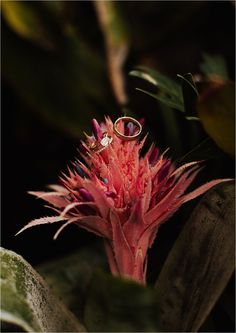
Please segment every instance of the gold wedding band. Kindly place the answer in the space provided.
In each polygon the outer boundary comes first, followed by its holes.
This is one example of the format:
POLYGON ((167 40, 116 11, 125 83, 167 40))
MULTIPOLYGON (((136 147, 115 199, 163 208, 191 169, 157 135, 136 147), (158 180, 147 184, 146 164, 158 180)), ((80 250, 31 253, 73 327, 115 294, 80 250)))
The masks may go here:
POLYGON ((123 116, 125 117, 121 117, 116 120, 113 126, 114 134, 115 132, 116 136, 124 140, 129 141, 135 140, 141 134, 142 130, 142 125, 135 119, 131 117, 123 116), (137 126, 138 130, 136 134, 132 135, 126 135, 118 131, 117 126, 120 121, 121 123, 121 121, 125 123, 129 123, 130 122, 137 126))

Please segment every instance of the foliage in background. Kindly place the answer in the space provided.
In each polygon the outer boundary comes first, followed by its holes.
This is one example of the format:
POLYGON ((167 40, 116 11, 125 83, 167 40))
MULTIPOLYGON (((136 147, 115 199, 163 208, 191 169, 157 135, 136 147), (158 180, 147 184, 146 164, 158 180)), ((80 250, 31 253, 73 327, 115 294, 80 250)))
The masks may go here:
POLYGON ((140 67, 130 72, 130 75, 144 79, 156 87, 157 93, 152 93, 142 89, 136 88, 138 90, 158 100, 158 101, 171 108, 182 112, 184 116, 187 120, 200 120, 204 128, 209 135, 223 151, 233 156, 235 152, 235 84, 229 80, 226 65, 224 59, 220 56, 212 56, 205 54, 204 59, 200 66, 204 76, 198 75, 192 76, 190 73, 176 76, 182 81, 179 83, 164 75, 154 70, 144 67, 140 67))

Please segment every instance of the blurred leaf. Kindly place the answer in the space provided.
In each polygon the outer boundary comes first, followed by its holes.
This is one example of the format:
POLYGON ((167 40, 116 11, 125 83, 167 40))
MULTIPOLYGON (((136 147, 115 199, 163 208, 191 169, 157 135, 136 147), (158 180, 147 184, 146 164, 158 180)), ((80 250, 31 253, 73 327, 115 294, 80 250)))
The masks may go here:
POLYGON ((157 321, 158 314, 155 307, 156 301, 154 295, 153 290, 128 280, 116 278, 110 275, 100 272, 93 277, 89 288, 85 311, 85 323, 89 331, 114 332, 126 332, 145 331, 147 332, 158 331, 156 323, 157 321))
POLYGON ((207 137, 195 147, 190 151, 179 159, 176 163, 177 166, 180 166, 186 163, 190 162, 194 160, 208 160, 215 159, 221 157, 222 157, 223 153, 217 146, 214 142, 214 141, 207 137))
POLYGON ((90 281, 97 267, 104 268, 106 261, 105 255, 103 256, 102 250, 94 247, 91 248, 87 248, 80 250, 73 254, 63 258, 43 264, 37 267, 37 271, 44 277, 49 286, 53 289, 54 293, 58 295, 63 302, 76 316, 83 323, 84 308, 86 301, 86 296, 90 281))
POLYGON ((231 155, 235 155, 235 84, 231 82, 222 83, 210 81, 206 87, 204 92, 199 96, 197 103, 197 108, 198 114, 200 118, 204 128, 208 134, 216 143, 223 151, 231 155))
MULTIPOLYGON (((185 105, 183 97, 183 92, 180 84, 176 83, 175 81, 164 75, 156 71, 149 68, 140 65, 137 69, 130 72, 130 75, 133 76, 144 79, 148 82, 157 87, 157 92, 155 93, 151 92, 138 88, 135 89, 142 92, 156 99, 167 106, 173 108, 182 112, 186 112, 185 105)), ((188 86, 193 84, 183 76, 178 75, 183 79, 188 82, 188 86)), ((193 117, 187 113, 185 118, 193 117)))
POLYGON ((18 329, 30 332, 83 332, 85 331, 84 327, 80 324, 71 312, 65 308, 65 307, 51 291, 44 281, 22 257, 11 251, 3 249, 1 249, 1 321, 11 327, 11 324, 18 327, 18 329))
POLYGON ((2 12, 5 19, 9 25, 16 33, 22 37, 34 42, 38 43, 38 44, 47 48, 52 48, 53 44, 44 28, 43 23, 40 18, 34 6, 30 5, 30 3, 22 1, 2 1, 2 12))
POLYGON ((168 94, 174 95, 180 101, 182 101, 182 97, 181 86, 173 80, 165 75, 164 75, 157 71, 149 68, 145 66, 138 66, 137 69, 130 72, 130 75, 144 79, 157 87, 161 90, 168 94))
POLYGON ((180 75, 178 73, 177 77, 180 78, 182 87, 183 96, 185 113, 185 118, 189 120, 200 120, 197 116, 196 105, 196 101, 198 96, 198 92, 194 81, 191 73, 186 73, 188 74, 180 75))
POLYGON ((206 54, 204 54, 203 57, 203 61, 200 65, 200 67, 201 71, 205 74, 207 78, 211 79, 211 78, 216 76, 224 80, 228 80, 229 78, 226 63, 223 57, 219 55, 214 55, 214 56, 206 54))
POLYGON ((60 48, 50 53, 25 43, 10 31, 3 24, 2 31, 2 36, 4 47, 2 53, 2 67, 4 77, 27 104, 47 121, 78 138, 89 125, 92 118, 99 117, 99 111, 102 110, 102 114, 111 114, 111 106, 113 102, 105 73, 104 66, 102 59, 81 40, 77 37, 72 28, 67 27, 66 34, 61 41, 60 48))
POLYGON ((164 104, 169 107, 172 108, 176 109, 180 111, 184 112, 184 110, 181 105, 177 103, 170 98, 165 96, 160 96, 156 94, 148 92, 148 91, 142 89, 136 88, 136 90, 140 91, 156 99, 164 104))
POLYGON ((226 286, 234 270, 234 185, 231 183, 219 185, 207 193, 196 207, 190 218, 186 223, 182 232, 173 247, 164 265, 156 284, 156 296, 158 304, 158 326, 162 332, 169 331, 190 332, 194 332, 198 331, 226 286))
POLYGON ((127 104, 127 95, 125 89, 125 79, 123 71, 123 67, 128 53, 129 45, 129 40, 127 28, 126 24, 122 16, 117 3, 113 1, 103 1, 93 1, 101 28, 104 36, 106 47, 108 66, 110 77, 113 87, 114 93, 117 99, 120 104, 127 104))

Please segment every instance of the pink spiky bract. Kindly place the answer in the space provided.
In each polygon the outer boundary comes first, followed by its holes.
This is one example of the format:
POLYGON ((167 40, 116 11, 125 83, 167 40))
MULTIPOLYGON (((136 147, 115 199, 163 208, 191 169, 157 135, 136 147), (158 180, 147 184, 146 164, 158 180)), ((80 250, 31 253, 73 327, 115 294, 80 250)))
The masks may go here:
MULTIPOLYGON (((19 231, 20 232, 35 225, 65 221, 56 234, 56 238, 67 225, 73 223, 104 238, 105 251, 106 251, 112 274, 132 279, 142 283, 146 283, 147 252, 153 243, 159 226, 173 215, 183 203, 193 199, 217 184, 230 179, 221 179, 210 181, 192 192, 185 195, 186 190, 193 181, 200 169, 198 161, 186 164, 176 169, 168 158, 152 145, 147 153, 142 157, 140 153, 145 141, 124 141, 114 135, 112 121, 107 117, 104 123, 100 125, 93 119, 94 136, 86 136, 86 141, 82 145, 81 154, 85 162, 84 164, 78 160, 74 164, 74 170, 68 169, 68 173, 61 178, 62 186, 56 185, 51 186, 52 192, 30 192, 35 196, 41 198, 51 205, 58 215, 34 220, 19 231), (102 133, 106 133, 112 138, 112 142, 105 149, 98 153, 93 151, 90 146, 102 137, 102 133)), ((125 133, 132 130, 131 126, 127 129, 119 122, 119 131, 125 133)))

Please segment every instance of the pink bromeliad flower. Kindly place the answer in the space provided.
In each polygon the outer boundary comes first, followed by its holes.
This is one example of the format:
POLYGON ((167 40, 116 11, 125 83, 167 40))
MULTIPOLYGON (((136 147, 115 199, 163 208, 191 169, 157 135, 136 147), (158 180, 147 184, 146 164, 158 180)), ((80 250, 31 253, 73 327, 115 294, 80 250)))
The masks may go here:
MULTIPOLYGON (((20 230, 19 233, 28 228, 43 224, 64 222, 55 235, 54 239, 67 226, 73 223, 103 238, 110 267, 112 273, 144 283, 146 279, 147 251, 152 245, 160 225, 172 216, 180 207, 184 203, 197 197, 215 185, 229 179, 220 179, 211 181, 201 186, 192 192, 185 194, 186 190, 193 181, 200 170, 199 161, 192 162, 175 169, 170 159, 165 157, 165 153, 159 155, 159 150, 152 145, 144 157, 140 153, 146 139, 140 141, 136 140, 130 141, 123 140, 114 134, 113 122, 107 117, 105 123, 99 124, 93 119, 93 136, 86 136, 86 141, 81 143, 80 152, 85 162, 75 161, 73 169, 68 171, 68 175, 63 174, 61 181, 62 185, 50 185, 51 191, 47 192, 29 192, 37 197, 46 201, 57 214, 53 216, 40 218, 32 221, 20 230)), ((117 126, 120 132, 132 136, 136 130, 132 123, 125 124, 121 122, 117 126)))

